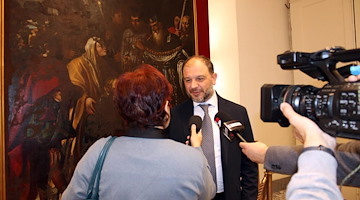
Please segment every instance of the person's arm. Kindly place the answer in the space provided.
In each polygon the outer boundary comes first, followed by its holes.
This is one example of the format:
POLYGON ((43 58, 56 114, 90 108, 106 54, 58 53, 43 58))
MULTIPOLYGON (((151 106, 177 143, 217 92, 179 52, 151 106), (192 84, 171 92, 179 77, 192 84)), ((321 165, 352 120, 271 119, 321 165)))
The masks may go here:
POLYGON ((360 187, 360 174, 360 170, 356 173, 355 173, 345 181, 344 180, 345 177, 349 174, 357 167, 360 165, 360 141, 358 140, 354 140, 346 143, 340 144, 337 145, 335 153, 335 156, 338 163, 337 174, 337 183, 340 185, 344 181, 343 185, 348 186, 360 187))
POLYGON ((264 164, 264 168, 268 170, 276 173, 285 174, 291 175, 297 172, 298 169, 297 164, 298 158, 303 148, 300 144, 296 146, 269 146, 265 154, 264 164))
POLYGON ((336 139, 322 131, 313 121, 306 117, 300 115, 294 111, 290 104, 286 103, 281 103, 280 108, 286 118, 287 117, 290 123, 294 128, 294 134, 296 138, 304 144, 304 149, 298 160, 298 172, 293 175, 288 185, 286 195, 287 199, 343 199, 340 191, 336 184, 336 173, 337 163, 333 153, 336 143, 336 139))
MULTIPOLYGON (((212 175, 210 171, 210 168, 208 164, 207 160, 204 155, 203 158, 205 164, 206 162, 202 171, 203 177, 203 188, 199 196, 199 200, 205 200, 212 199, 215 197, 216 193, 216 186, 213 179, 212 175)), ((201 147, 195 147, 198 149, 201 151, 202 151, 201 147)))
POLYGON ((287 187, 286 195, 286 199, 313 199, 326 200, 343 199, 343 198, 337 185, 336 184, 336 169, 337 165, 336 161, 334 157, 327 153, 322 151, 313 150, 311 151, 307 151, 301 154, 298 161, 298 165, 299 171, 293 175, 287 187))
POLYGON ((256 142, 248 143, 240 142, 240 146, 242 149, 242 151, 250 160, 259 164, 264 164, 264 168, 268 170, 276 173, 285 174, 294 174, 297 170, 297 160, 300 153, 302 149, 302 146, 271 146, 269 147, 265 144, 261 142, 256 142))

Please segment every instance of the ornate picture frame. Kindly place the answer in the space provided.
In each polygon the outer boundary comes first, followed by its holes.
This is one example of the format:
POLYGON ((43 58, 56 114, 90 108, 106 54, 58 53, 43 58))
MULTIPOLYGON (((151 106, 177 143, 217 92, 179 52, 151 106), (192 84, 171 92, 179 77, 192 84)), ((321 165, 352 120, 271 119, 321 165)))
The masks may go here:
MULTIPOLYGON (((55 107, 60 101, 75 105, 77 101, 71 101, 70 96, 79 99, 82 90, 78 88, 68 89, 74 84, 62 84, 70 69, 69 63, 84 54, 87 44, 91 41, 104 45, 107 49, 107 56, 111 55, 114 63, 118 52, 119 59, 115 62, 122 62, 125 56, 121 53, 121 44, 114 45, 120 38, 124 38, 125 30, 131 26, 136 20, 142 20, 148 32, 144 36, 141 43, 131 43, 138 48, 142 47, 142 51, 147 53, 147 58, 155 60, 152 64, 170 76, 175 71, 165 71, 166 65, 162 66, 165 56, 168 62, 175 53, 176 45, 164 50, 153 46, 158 42, 151 31, 161 26, 179 38, 173 39, 179 41, 183 52, 187 53, 183 59, 194 54, 210 56, 209 44, 207 0, 83 0, 79 1, 65 0, 20 0, 8 1, 2 0, 0 9, 1 19, 0 57, 1 61, 0 72, 0 92, 1 96, 0 111, 1 115, 0 124, 0 160, 2 173, 0 175, 0 199, 8 199, 35 198, 39 196, 40 192, 62 194, 58 191, 49 191, 48 181, 50 175, 42 176, 41 171, 47 168, 52 177, 56 178, 51 187, 61 184, 63 174, 53 170, 59 165, 58 161, 64 156, 62 151, 53 151, 54 146, 43 148, 51 143, 50 137, 55 130, 58 135, 69 130, 65 128, 58 132, 58 125, 71 127, 75 126, 73 120, 67 124, 58 120, 71 115, 76 111, 70 111, 62 115, 54 115, 54 107, 56 112, 63 108, 55 107), (181 30, 182 24, 190 24, 190 45, 185 43, 185 30, 181 30), (122 28, 115 28, 116 16, 119 12, 123 20, 128 20, 122 28), (180 21, 177 28, 171 28, 177 15, 180 21), (46 182, 46 189, 42 188, 41 184, 46 182), (111 37, 121 32, 122 36, 111 37), (43 179, 42 183, 33 181, 43 179), (56 91, 63 91, 59 95, 56 91), (56 101, 49 102, 49 98, 56 101)), ((175 78, 173 84, 178 83, 176 90, 177 96, 181 90, 181 76, 175 78)), ((123 65, 109 73, 111 77, 115 71, 118 75, 126 71, 123 65)), ((59 166, 62 170, 66 169, 63 159, 59 166)), ((74 79, 70 76, 66 83, 75 83, 74 79)), ((75 145, 67 144, 71 150, 75 145)), ((69 137, 63 135, 59 138, 69 137)), ((133 33, 129 33, 129 39, 133 33)), ((128 56, 134 52, 128 52, 128 56)), ((174 99, 180 98, 175 95, 174 99)))

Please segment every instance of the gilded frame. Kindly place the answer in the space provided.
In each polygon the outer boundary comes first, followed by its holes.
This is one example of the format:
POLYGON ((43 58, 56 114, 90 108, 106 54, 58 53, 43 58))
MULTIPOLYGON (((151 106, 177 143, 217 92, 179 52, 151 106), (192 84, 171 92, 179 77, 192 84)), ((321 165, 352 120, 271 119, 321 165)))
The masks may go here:
MULTIPOLYGON (((7 186, 6 188, 7 180, 7 162, 6 149, 8 137, 7 128, 7 116, 9 112, 7 108, 8 100, 7 89, 9 80, 7 80, 5 73, 6 73, 5 66, 5 48, 6 44, 5 19, 5 15, 9 12, 5 12, 5 0, 1 0, 0 9, 1 22, 0 33, 1 36, 0 41, 0 58, 1 62, 0 67, 0 113, 0 136, 1 134, 0 143, 0 163, 1 167, 0 180, 0 199, 7 199, 7 186)), ((195 54, 200 55, 210 56, 208 25, 208 0, 193 0, 194 20, 195 53, 195 54)))
POLYGON ((5 163, 6 165, 5 156, 5 143, 6 139, 5 124, 5 94, 4 87, 5 89, 4 80, 4 0, 1 0, 0 10, 1 22, 0 32, 1 36, 0 41, 0 58, 1 62, 0 69, 0 99, 1 97, 0 104, 0 116, 1 114, 0 121, 0 161, 1 165, 0 182, 0 198, 2 199, 6 199, 6 170, 5 163))

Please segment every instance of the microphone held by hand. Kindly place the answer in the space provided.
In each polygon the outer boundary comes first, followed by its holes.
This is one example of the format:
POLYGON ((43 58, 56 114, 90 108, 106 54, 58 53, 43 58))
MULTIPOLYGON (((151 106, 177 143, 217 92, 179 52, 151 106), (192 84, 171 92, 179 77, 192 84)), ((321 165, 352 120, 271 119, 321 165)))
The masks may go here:
POLYGON ((247 142, 241 135, 241 134, 245 129, 245 128, 240 121, 236 120, 231 120, 230 116, 225 113, 221 112, 218 112, 215 116, 214 121, 218 124, 220 128, 220 131, 231 143, 234 139, 236 135, 241 141, 246 142, 247 142))
MULTIPOLYGON (((202 121, 201 117, 197 116, 198 115, 194 115, 190 117, 188 125, 190 132, 190 134, 188 137, 187 135, 187 140, 185 144, 192 146, 194 145, 192 144, 191 143, 191 136, 193 134, 197 134, 200 130, 202 126, 202 121), (191 127, 194 123, 196 127, 196 133, 191 133, 192 132, 191 127)), ((198 145, 201 145, 201 141, 200 144, 198 145)))
POLYGON ((201 130, 202 125, 202 121, 201 117, 197 116, 198 115, 194 115, 190 117, 188 125, 189 127, 189 129, 191 129, 191 125, 194 124, 196 125, 196 132, 199 132, 200 128, 201 130))

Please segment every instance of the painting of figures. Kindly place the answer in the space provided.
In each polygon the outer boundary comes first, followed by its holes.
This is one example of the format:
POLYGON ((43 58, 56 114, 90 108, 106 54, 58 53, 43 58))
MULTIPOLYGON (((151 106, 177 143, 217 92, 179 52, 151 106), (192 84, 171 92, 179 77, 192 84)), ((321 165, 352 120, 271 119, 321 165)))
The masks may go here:
POLYGON ((98 139, 105 136, 121 133, 124 125, 113 103, 112 94, 115 80, 119 75, 133 70, 141 63, 151 64, 162 72, 173 86, 175 91, 171 104, 177 105, 187 98, 183 88, 181 68, 184 61, 197 51, 195 32, 195 4, 193 0, 12 0, 4 1, 5 13, 4 25, 5 31, 4 59, 6 142, 5 148, 6 164, 6 196, 8 200, 29 199, 61 199, 61 195, 71 178, 77 162, 91 145, 98 139))

